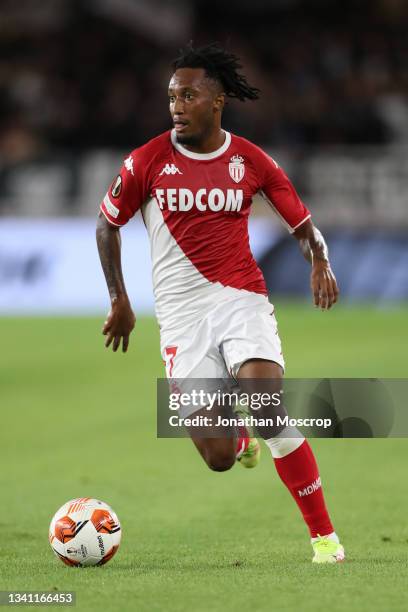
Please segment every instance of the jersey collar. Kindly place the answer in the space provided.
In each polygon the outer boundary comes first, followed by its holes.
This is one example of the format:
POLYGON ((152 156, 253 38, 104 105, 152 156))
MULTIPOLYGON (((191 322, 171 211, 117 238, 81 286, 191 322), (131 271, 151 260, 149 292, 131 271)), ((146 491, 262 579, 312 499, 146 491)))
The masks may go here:
POLYGON ((229 147, 231 142, 231 135, 228 131, 223 130, 225 134, 225 140, 222 146, 218 149, 209 153, 198 153, 190 151, 184 147, 184 146, 177 142, 176 137, 176 133, 174 129, 171 132, 171 141, 176 150, 187 157, 192 159, 199 160, 210 160, 218 157, 225 153, 229 147))

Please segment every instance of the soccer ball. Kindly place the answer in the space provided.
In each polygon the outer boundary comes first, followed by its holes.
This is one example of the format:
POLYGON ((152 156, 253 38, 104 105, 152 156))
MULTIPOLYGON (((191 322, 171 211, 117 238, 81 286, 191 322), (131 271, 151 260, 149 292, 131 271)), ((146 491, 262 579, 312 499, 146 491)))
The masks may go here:
POLYGON ((117 516, 107 503, 88 497, 70 500, 56 512, 50 524, 49 535, 50 544, 55 554, 67 565, 82 567, 86 566, 103 565, 113 557, 119 548, 121 537, 121 527, 117 516))

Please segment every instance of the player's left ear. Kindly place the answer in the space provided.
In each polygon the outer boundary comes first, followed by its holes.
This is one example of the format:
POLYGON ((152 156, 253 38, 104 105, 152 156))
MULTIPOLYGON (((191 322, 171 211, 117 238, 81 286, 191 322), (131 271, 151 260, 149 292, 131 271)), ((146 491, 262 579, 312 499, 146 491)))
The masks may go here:
POLYGON ((213 105, 214 110, 220 112, 223 110, 225 102, 225 96, 224 92, 219 94, 218 93, 214 100, 213 105))

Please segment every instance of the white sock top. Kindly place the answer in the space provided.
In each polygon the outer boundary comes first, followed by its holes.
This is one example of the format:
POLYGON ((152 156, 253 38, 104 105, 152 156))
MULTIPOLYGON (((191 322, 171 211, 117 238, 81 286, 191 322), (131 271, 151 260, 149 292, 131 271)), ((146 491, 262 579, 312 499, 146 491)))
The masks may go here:
POLYGON ((283 429, 276 437, 265 440, 265 442, 270 449, 273 458, 281 458, 291 453, 301 446, 305 439, 301 432, 296 427, 288 426, 283 429))

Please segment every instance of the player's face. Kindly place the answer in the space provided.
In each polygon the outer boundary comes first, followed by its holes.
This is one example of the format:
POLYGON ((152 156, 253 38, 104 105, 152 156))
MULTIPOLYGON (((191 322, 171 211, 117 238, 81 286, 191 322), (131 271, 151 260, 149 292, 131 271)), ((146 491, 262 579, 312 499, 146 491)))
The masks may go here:
POLYGON ((218 125, 223 104, 223 96, 217 88, 216 83, 207 77, 204 70, 200 68, 180 68, 174 73, 170 81, 168 95, 169 95, 170 111, 173 121, 177 139, 181 144, 192 145, 198 145, 204 141, 218 125))

